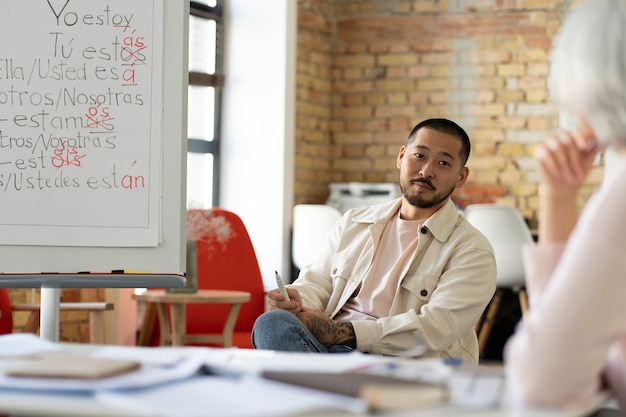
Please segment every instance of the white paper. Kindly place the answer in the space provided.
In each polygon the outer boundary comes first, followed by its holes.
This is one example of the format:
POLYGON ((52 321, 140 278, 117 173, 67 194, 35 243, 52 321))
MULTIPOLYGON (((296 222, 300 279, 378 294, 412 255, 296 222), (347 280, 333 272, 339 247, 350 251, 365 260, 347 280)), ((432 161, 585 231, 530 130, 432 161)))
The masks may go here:
POLYGON ((73 349, 64 349, 61 345, 41 339, 31 334, 12 334, 0 337, 0 355, 10 355, 6 361, 0 361, 0 388, 4 388, 53 392, 73 392, 80 393, 111 390, 143 388, 180 380, 192 377, 205 365, 208 350, 203 348, 150 348, 110 347, 94 351, 92 356, 116 359, 137 360, 143 365, 139 370, 111 377, 92 380, 61 378, 36 378, 7 376, 3 371, 8 366, 15 366, 17 361, 37 361, 37 354, 45 354, 48 358, 52 355, 59 354, 65 355, 72 354, 73 349))
POLYGON ((350 353, 332 354, 301 353, 293 352, 283 352, 264 350, 240 349, 233 349, 223 355, 210 355, 207 360, 207 364, 214 370, 228 374, 238 374, 257 375, 266 370, 279 371, 291 371, 340 372, 350 371, 358 368, 391 362, 394 358, 370 354, 366 354, 356 351, 350 353))
POLYGON ((291 416, 310 411, 335 409, 348 411, 354 413, 365 413, 366 407, 362 401, 354 398, 300 388, 265 380, 252 376, 237 378, 214 376, 210 377, 200 377, 143 391, 130 393, 109 392, 96 394, 96 400, 109 406, 113 405, 140 415, 149 415, 160 417, 268 417, 291 416))
POLYGON ((0 358, 5 357, 23 356, 37 354, 62 351, 62 349, 58 344, 42 339, 34 334, 30 333, 13 333, 13 334, 0 335, 0 358))

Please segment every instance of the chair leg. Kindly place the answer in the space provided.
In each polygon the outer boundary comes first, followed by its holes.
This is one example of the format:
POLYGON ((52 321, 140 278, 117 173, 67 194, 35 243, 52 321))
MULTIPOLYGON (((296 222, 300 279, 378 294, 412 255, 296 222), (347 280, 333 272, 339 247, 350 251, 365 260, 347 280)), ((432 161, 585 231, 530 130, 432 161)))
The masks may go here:
POLYGON ((485 318, 480 328, 480 331, 478 335, 479 355, 483 353, 487 343, 498 311, 501 303, 502 295, 502 290, 497 290, 493 297, 488 307, 487 313, 485 318))
POLYGON ((232 303, 229 313, 224 326, 222 335, 223 339, 223 347, 232 347, 232 342, 234 329, 241 305, 241 303, 232 303))
POLYGON ((104 322, 104 311, 89 311, 89 342, 93 344, 104 344, 105 340, 104 333, 105 335, 104 322))
POLYGON ((475 323, 474 329, 477 335, 480 334, 480 330, 482 327, 483 322, 484 324, 486 312, 485 310, 481 315, 479 319, 476 324, 475 323))
POLYGON ((137 346, 150 346, 152 338, 154 328, 156 323, 157 311, 155 304, 148 302, 146 305, 142 325, 139 334, 137 342, 137 346))
POLYGON ((521 312, 522 316, 523 316, 527 313, 528 309, 528 300, 526 292, 524 289, 520 289, 518 293, 519 300, 521 312))
POLYGON ((23 332, 32 333, 37 333, 40 323, 40 312, 41 311, 38 310, 34 311, 30 311, 30 313, 25 325, 23 329, 23 332))
POLYGON ((171 344, 172 339, 170 323, 166 305, 163 303, 158 303, 156 306, 157 310, 157 314, 159 319, 160 335, 160 346, 163 346, 171 344))

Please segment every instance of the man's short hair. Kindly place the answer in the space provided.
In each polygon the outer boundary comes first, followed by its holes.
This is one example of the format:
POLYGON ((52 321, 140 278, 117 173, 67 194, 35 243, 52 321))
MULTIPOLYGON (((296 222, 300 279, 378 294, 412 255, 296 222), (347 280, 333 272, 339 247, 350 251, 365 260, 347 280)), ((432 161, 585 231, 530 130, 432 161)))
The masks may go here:
POLYGON ((407 140, 407 145, 411 143, 419 130, 422 128, 429 128, 439 132, 453 136, 461 140, 462 145, 460 154, 463 166, 465 165, 469 157, 471 149, 470 140, 466 131, 453 121, 443 118, 430 118, 432 119, 427 119, 417 124, 410 133, 407 140))

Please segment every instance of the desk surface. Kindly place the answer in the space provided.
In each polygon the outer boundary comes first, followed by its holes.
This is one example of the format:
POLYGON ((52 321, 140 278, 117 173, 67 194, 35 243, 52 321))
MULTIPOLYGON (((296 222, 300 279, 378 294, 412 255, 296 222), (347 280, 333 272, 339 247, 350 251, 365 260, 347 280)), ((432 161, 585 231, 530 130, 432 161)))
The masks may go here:
MULTIPOLYGON (((235 378, 231 376, 205 375, 192 377, 181 381, 162 384, 136 391, 102 392, 91 394, 66 392, 62 393, 8 389, 0 389, 0 412, 14 416, 79 417, 103 417, 108 416, 125 417, 199 417, 239 417, 243 416, 268 417, 370 417, 374 414, 334 409, 318 409, 315 396, 291 390, 285 385, 278 386, 254 376, 235 378), (306 401, 310 402, 308 408, 301 403, 306 401)), ((63 349, 72 354, 83 355, 103 354, 105 350, 122 349, 131 357, 147 356, 162 357, 180 351, 206 354, 207 364, 228 362, 235 358, 233 364, 243 364, 250 368, 259 363, 281 365, 288 363, 297 363, 309 368, 322 364, 325 360, 333 362, 334 367, 338 360, 351 363, 350 356, 305 354, 309 364, 304 364, 301 355, 280 352, 256 351, 245 349, 226 349, 189 347, 179 348, 150 348, 73 344, 59 344, 63 349), (154 349, 166 349, 161 352, 154 349)), ((406 417, 418 415, 446 417, 487 417, 518 416, 531 417, 565 417, 586 416, 592 414, 597 407, 584 410, 512 410, 503 406, 487 408, 464 406, 449 403, 437 406, 396 412, 375 413, 376 417, 406 417)), ((50 383, 51 391, 55 383, 50 383)))

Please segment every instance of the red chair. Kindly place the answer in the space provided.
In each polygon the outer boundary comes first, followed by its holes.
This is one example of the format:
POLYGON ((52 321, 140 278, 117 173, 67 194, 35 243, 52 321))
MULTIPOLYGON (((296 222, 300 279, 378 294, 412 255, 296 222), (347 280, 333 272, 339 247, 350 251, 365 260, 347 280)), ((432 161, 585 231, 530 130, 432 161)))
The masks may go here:
POLYGON ((13 332, 12 307, 9 292, 6 288, 0 288, 0 334, 9 334, 13 332))
MULTIPOLYGON (((261 274, 255 252, 247 231, 241 219, 235 213, 219 208, 214 208, 209 210, 191 209, 187 211, 187 239, 196 242, 196 272, 198 289, 213 289, 245 291, 251 293, 251 300, 241 305, 233 333, 233 345, 242 348, 252 348, 251 331, 256 318, 265 311, 265 292, 261 274)), ((221 334, 230 308, 229 304, 187 304, 186 309, 186 333, 190 335, 221 334)), ((150 345, 159 345, 158 317, 154 325, 148 325, 152 330, 152 337, 148 339, 150 345)), ((188 265, 189 270, 194 269, 188 265)))

